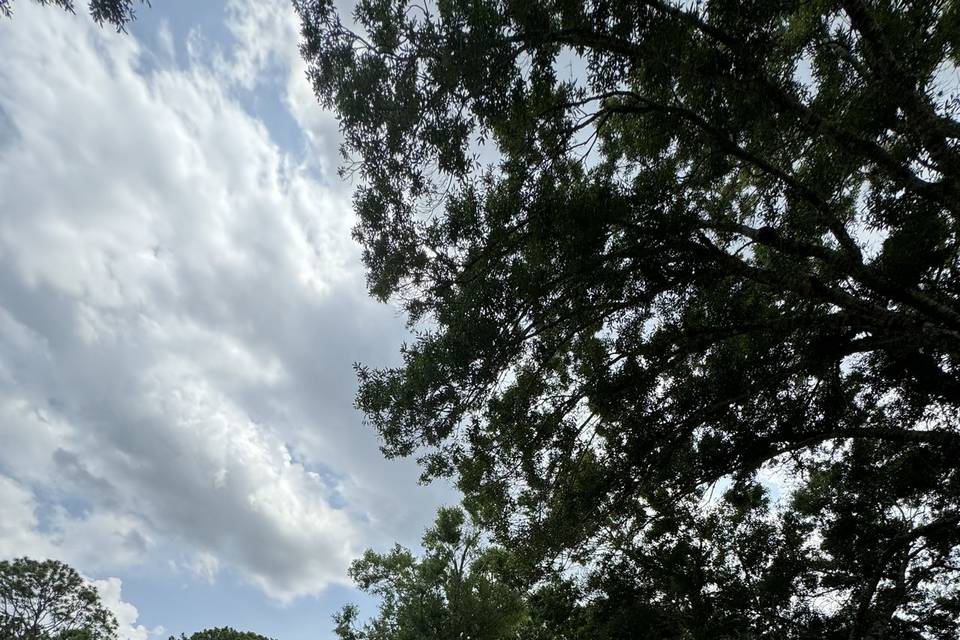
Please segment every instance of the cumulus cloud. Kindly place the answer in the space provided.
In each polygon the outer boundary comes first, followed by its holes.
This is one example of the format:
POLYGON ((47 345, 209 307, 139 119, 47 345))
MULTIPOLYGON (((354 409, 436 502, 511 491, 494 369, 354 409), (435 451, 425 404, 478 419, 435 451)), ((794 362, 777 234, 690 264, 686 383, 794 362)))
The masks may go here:
POLYGON ((118 640, 148 640, 151 636, 162 637, 166 631, 161 625, 149 630, 145 626, 138 624, 139 612, 135 606, 123 600, 122 595, 122 581, 118 578, 112 577, 107 579, 89 581, 97 590, 104 606, 113 613, 117 621, 118 627, 117 632, 118 640))
POLYGON ((236 48, 204 56, 202 36, 177 44, 165 26, 158 38, 166 60, 176 46, 190 46, 193 61, 185 69, 164 63, 143 64, 147 56, 135 38, 95 29, 90 21, 24 4, 0 45, 0 212, 0 441, 0 555, 60 556, 87 570, 109 571, 141 562, 163 542, 188 548, 194 575, 212 581, 226 565, 283 602, 345 580, 345 566, 363 545, 415 535, 443 491, 429 499, 415 488, 416 471, 408 464, 383 465, 374 439, 352 409, 354 360, 382 363, 404 334, 396 315, 366 299, 356 248, 348 237, 352 221, 347 192, 325 169, 332 165, 331 120, 311 101, 295 46, 296 25, 286 2, 232 2, 229 8, 236 48), (242 108, 236 91, 251 90, 268 66, 285 74, 285 105, 311 138, 321 163, 277 147, 266 125, 242 108))
POLYGON ((0 475, 0 502, 4 516, 0 522, 0 558, 27 556, 37 558, 55 558, 73 565, 96 570, 119 564, 137 562, 150 546, 150 540, 143 534, 137 518, 127 514, 103 510, 76 515, 60 504, 41 504, 29 487, 9 477, 0 475), (110 549, 110 560, 104 563, 103 549, 110 549))

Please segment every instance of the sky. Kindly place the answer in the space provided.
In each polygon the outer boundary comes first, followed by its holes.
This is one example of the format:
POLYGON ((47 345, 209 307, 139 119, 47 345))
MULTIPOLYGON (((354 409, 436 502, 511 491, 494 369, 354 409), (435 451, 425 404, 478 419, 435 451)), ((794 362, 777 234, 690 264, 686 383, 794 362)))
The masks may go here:
POLYGON ((297 51, 298 23, 288 0, 153 0, 124 35, 96 27, 79 5, 77 15, 16 0, 13 19, 0 21, 0 557, 55 558, 67 562, 95 583, 120 622, 122 640, 148 640, 225 624, 285 640, 332 638, 330 615, 346 602, 357 602, 369 613, 375 604, 352 587, 346 572, 349 562, 367 547, 415 546, 438 505, 458 501, 449 486, 420 486, 414 461, 383 459, 375 435, 354 409, 354 363, 394 365, 407 332, 398 310, 367 297, 359 249, 351 238, 351 185, 337 177, 339 136, 335 117, 317 106, 297 51))

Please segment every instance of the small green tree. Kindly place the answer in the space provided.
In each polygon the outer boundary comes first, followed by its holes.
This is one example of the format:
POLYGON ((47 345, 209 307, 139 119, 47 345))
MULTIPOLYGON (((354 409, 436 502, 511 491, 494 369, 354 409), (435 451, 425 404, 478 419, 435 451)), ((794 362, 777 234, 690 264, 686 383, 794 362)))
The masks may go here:
MULTIPOLYGON (((189 636, 181 634, 179 640, 272 640, 270 638, 251 632, 239 631, 230 627, 217 627, 196 632, 189 636)), ((171 636, 169 640, 178 640, 175 636, 171 636)))
POLYGON ((0 561, 0 637, 4 640, 110 640, 116 637, 117 623, 112 613, 101 603, 99 593, 70 566, 55 560, 37 561, 25 557, 9 561, 0 561))
POLYGON ((483 545, 480 533, 466 522, 464 512, 458 509, 441 509, 434 525, 423 537, 424 556, 418 559, 408 550, 398 545, 383 555, 370 550, 352 564, 350 574, 360 589, 381 597, 379 615, 361 627, 357 626, 358 609, 349 604, 335 615, 336 633, 341 640, 420 640, 426 638, 493 640, 516 637, 526 618, 523 591, 510 584, 510 560, 504 549, 483 545))

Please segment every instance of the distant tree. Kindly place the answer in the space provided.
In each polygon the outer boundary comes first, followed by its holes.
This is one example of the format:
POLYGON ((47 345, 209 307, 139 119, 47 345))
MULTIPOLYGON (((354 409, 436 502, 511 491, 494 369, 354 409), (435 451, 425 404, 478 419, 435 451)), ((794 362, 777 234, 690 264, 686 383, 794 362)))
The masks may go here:
MULTIPOLYGON (((135 7, 139 4, 145 4, 149 6, 151 0, 90 0, 88 4, 89 11, 93 19, 101 26, 106 23, 112 25, 119 31, 125 30, 125 25, 135 18, 135 7)), ((51 5, 59 7, 72 13, 75 12, 75 0, 32 0, 42 5, 51 5)), ((0 0, 0 15, 8 17, 12 16, 12 0, 0 0)))
POLYGON ((14 640, 110 640, 116 637, 117 623, 112 613, 101 603, 99 593, 72 568, 56 560, 37 561, 27 558, 20 558, 10 561, 0 561, 0 638, 14 640))
POLYGON ((239 631, 230 627, 222 627, 218 628, 212 628, 196 632, 189 636, 185 634, 181 634, 179 639, 171 635, 170 640, 271 640, 270 638, 251 632, 239 631))
MULTIPOLYGON (((397 368, 361 368, 358 401, 391 456, 420 455, 426 477, 454 475, 470 511, 505 545, 548 577, 573 564, 588 576, 586 596, 617 606, 618 594, 640 594, 672 615, 674 637, 955 638, 960 621, 960 99, 955 82, 960 51, 960 3, 929 0, 443 0, 360 0, 349 20, 339 15, 332 0, 294 0, 303 22, 303 48, 317 95, 339 114, 349 171, 357 178, 355 236, 362 242, 371 293, 402 305, 417 335, 397 368), (720 537, 704 506, 712 488, 729 485, 745 527, 772 521, 768 536, 720 537), (764 499, 761 477, 780 479, 779 502, 764 499), (781 582, 763 568, 784 567, 781 582)), ((634 629, 658 638, 656 628, 634 620, 634 629)))
POLYGON ((484 545, 480 533, 466 522, 464 511, 458 509, 441 509, 434 525, 423 537, 424 556, 418 560, 409 550, 397 546, 385 555, 369 550, 351 565, 350 574, 360 589, 381 597, 380 608, 377 618, 357 626, 358 609, 349 604, 335 615, 336 633, 341 640, 406 640, 441 639, 499 640, 516 637, 526 620, 524 592, 509 583, 510 567, 509 557, 502 549, 484 545))

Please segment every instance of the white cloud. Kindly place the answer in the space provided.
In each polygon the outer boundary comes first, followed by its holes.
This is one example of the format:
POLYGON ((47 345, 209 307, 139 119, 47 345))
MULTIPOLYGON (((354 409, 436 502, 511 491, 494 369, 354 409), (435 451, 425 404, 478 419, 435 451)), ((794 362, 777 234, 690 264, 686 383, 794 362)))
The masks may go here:
POLYGON ((291 60, 297 57, 298 24, 289 4, 278 0, 254 2, 247 0, 228 0, 226 7, 226 26, 236 40, 236 46, 229 60, 218 60, 219 71, 225 73, 244 88, 251 89, 263 78, 263 71, 272 66, 282 70, 289 69, 291 60))
POLYGON ((355 385, 349 364, 357 360, 384 362, 403 333, 397 319, 365 298, 356 248, 349 238, 351 215, 345 190, 322 172, 335 149, 318 149, 323 162, 309 162, 275 146, 265 125, 246 112, 235 96, 237 89, 257 87, 257 75, 276 65, 286 77, 286 105, 317 142, 332 120, 312 103, 295 47, 296 25, 286 4, 249 1, 231 4, 231 23, 239 49, 216 56, 205 55, 203 37, 191 36, 192 66, 174 67, 172 33, 164 26, 154 67, 147 70, 138 41, 95 28, 85 19, 24 4, 0 43, 0 269, 0 442, 0 555, 48 555, 66 559, 84 570, 109 571, 140 562, 167 543, 188 549, 194 575, 212 581, 228 565, 279 601, 317 592, 332 582, 346 582, 345 565, 362 545, 415 536, 437 502, 416 486, 411 464, 386 464, 350 405, 355 385))
POLYGON ((9 477, 0 475, 0 501, 4 516, 0 522, 0 558, 27 556, 38 558, 52 558, 94 570, 121 563, 134 561, 152 544, 142 532, 142 525, 134 517, 105 511, 74 515, 59 505, 41 505, 28 487, 9 477), (103 562, 103 549, 110 549, 111 561, 103 562), (41 510, 45 513, 42 523, 39 514, 41 510))
POLYGON ((221 70, 247 88, 252 88, 268 76, 271 68, 280 69, 285 75, 283 82, 285 92, 284 101, 289 112, 311 144, 308 149, 322 151, 318 154, 311 154, 310 160, 329 176, 334 173, 339 157, 335 152, 340 144, 339 126, 333 113, 321 109, 306 76, 307 66, 299 52, 299 21, 286 0, 269 0, 254 2, 247 0, 228 0, 226 25, 238 44, 235 55, 229 62, 220 61, 221 70))
POLYGON ((185 566, 191 573, 209 584, 212 584, 220 571, 220 563, 216 556, 208 552, 199 551, 194 553, 189 563, 185 566))
POLYGON ((163 627, 158 627, 152 630, 137 624, 139 613, 136 607, 122 599, 122 581, 114 576, 106 579, 89 581, 97 590, 104 606, 112 612, 116 618, 118 625, 118 640, 146 640, 151 636, 161 636, 164 632, 163 627))
POLYGON ((0 557, 7 558, 25 555, 47 557, 50 546, 45 539, 34 531, 38 525, 33 498, 29 490, 10 478, 0 476, 0 504, 3 508, 3 518, 0 518, 0 557))

